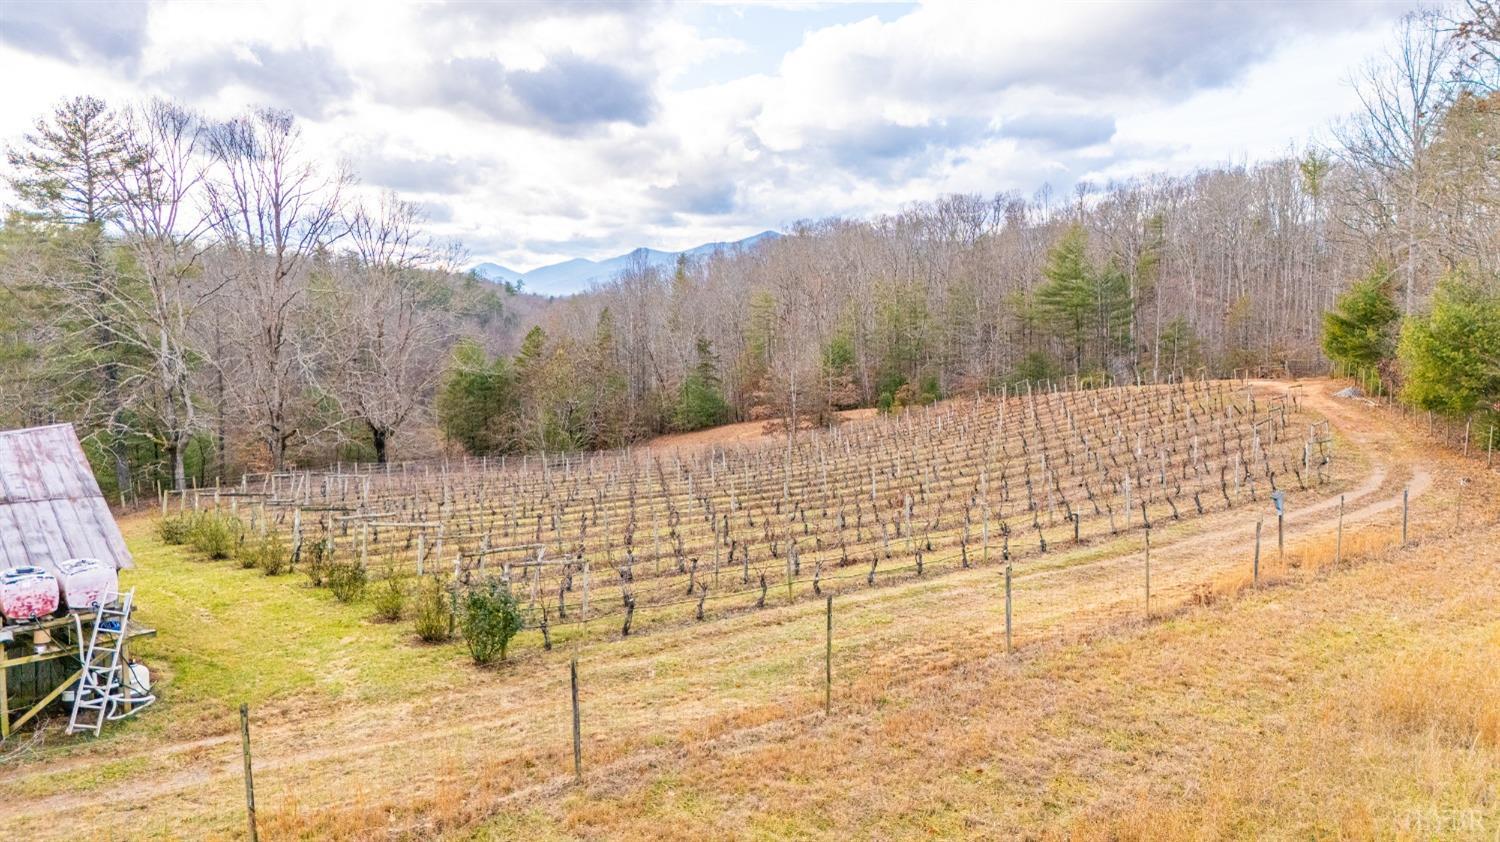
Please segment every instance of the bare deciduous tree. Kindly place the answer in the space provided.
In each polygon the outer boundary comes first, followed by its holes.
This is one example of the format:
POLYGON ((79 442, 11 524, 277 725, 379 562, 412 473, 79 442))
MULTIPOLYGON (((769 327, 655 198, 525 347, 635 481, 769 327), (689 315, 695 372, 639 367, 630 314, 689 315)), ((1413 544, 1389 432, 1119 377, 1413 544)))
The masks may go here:
POLYGON ((245 359, 231 385, 237 402, 264 444, 272 468, 283 466, 289 444, 300 435, 294 405, 301 395, 303 369, 298 344, 302 337, 290 329, 304 298, 311 264, 340 236, 344 192, 352 178, 342 170, 328 171, 309 158, 292 115, 283 111, 260 109, 209 129, 209 145, 216 162, 216 175, 205 183, 215 231, 234 260, 234 287, 242 320, 236 335, 245 359))

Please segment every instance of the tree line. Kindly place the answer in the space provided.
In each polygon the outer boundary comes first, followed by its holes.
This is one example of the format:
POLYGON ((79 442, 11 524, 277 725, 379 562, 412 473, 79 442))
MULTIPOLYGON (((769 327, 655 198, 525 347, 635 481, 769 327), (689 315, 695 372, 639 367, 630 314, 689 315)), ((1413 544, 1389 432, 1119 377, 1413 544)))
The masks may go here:
POLYGON ((0 427, 67 421, 77 424, 104 490, 113 496, 229 476, 232 472, 339 458, 386 458, 393 438, 421 429, 451 344, 461 336, 484 336, 503 320, 505 290, 456 271, 461 251, 428 238, 419 208, 390 194, 358 199, 350 172, 317 163, 290 114, 261 108, 224 121, 211 121, 172 101, 154 100, 120 110, 95 97, 66 99, 8 150, 10 184, 20 199, 0 230, 0 427))
POLYGON ((417 206, 359 188, 351 172, 319 163, 289 114, 261 109, 215 121, 166 100, 119 108, 89 96, 66 101, 8 147, 9 180, 20 201, 0 227, 0 426, 75 421, 108 494, 339 460, 425 457, 450 446, 481 453, 617 447, 656 433, 749 419, 796 427, 830 422, 842 408, 898 408, 1029 380, 1130 383, 1246 369, 1313 374, 1334 364, 1442 412, 1469 412, 1500 400, 1492 324, 1500 240, 1500 110, 1497 11, 1492 0, 1472 0, 1451 14, 1421 13, 1406 18, 1387 55, 1354 74, 1362 110, 1333 127, 1334 141, 1266 162, 1076 186, 1069 194, 948 195, 875 218, 804 221, 750 249, 713 254, 663 271, 643 263, 579 296, 545 301, 461 272, 462 248, 432 241, 417 206), (1461 399, 1419 384, 1449 384, 1455 358, 1472 374, 1461 399), (1350 358, 1340 329, 1377 347, 1350 358), (1441 342, 1470 343, 1459 355, 1441 342))
MULTIPOLYGON (((1497 5, 1476 0, 1452 13, 1423 12, 1405 18, 1386 53, 1352 75, 1362 109, 1331 127, 1332 142, 1262 163, 1077 186, 1069 195, 950 195, 870 219, 833 218, 802 223, 751 250, 717 254, 664 271, 642 264, 582 295, 550 303, 525 319, 539 328, 528 339, 579 387, 596 375, 625 397, 612 427, 576 425, 589 447, 676 428, 684 385, 710 361, 730 418, 815 423, 852 406, 900 407, 1025 380, 1158 381, 1177 374, 1224 375, 1247 368, 1271 373, 1322 374, 1339 356, 1324 352, 1324 317, 1356 280, 1381 272, 1400 321, 1416 325, 1441 312, 1451 288, 1493 289, 1500 250, 1500 124, 1497 5), (603 331, 614 354, 598 344, 603 331)), ((1393 356, 1384 373, 1392 389, 1406 376, 1393 356)), ((1477 355, 1491 364, 1500 352, 1492 345, 1477 355)))

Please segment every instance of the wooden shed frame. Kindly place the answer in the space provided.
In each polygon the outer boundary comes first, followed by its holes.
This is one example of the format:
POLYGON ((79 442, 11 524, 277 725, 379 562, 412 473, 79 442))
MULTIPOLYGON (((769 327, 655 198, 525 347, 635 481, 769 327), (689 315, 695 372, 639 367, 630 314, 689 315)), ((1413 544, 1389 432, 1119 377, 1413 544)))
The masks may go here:
MULTIPOLYGON (((114 565, 116 569, 133 567, 131 556, 71 424, 54 425, 0 432, 0 569, 30 565, 58 574, 58 565, 72 558, 95 558, 114 565)), ((0 626, 0 740, 45 710, 83 675, 78 656, 90 633, 97 614, 89 609, 12 625, 0 626), (23 707, 12 711, 11 670, 31 666, 32 697, 23 707)), ((153 630, 133 625, 126 630, 128 639, 155 636, 153 630)), ((124 645, 121 663, 129 663, 124 645)))

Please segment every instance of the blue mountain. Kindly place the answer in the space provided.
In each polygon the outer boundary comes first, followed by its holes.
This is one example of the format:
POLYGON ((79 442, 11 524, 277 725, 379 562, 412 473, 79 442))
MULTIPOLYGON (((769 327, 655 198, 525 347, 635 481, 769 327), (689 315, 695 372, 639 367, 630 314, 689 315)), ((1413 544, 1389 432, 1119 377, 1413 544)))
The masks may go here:
POLYGON ((692 259, 706 257, 717 251, 751 247, 762 241, 781 236, 773 231, 766 231, 737 241, 707 243, 680 252, 638 248, 628 253, 598 261, 576 258, 520 273, 493 263, 482 263, 470 268, 482 278, 496 282, 521 282, 526 292, 551 296, 568 295, 587 290, 592 284, 607 282, 642 259, 649 266, 669 271, 675 267, 679 254, 685 254, 692 259))
POLYGON ((471 267, 471 270, 485 280, 498 283, 502 282, 513 283, 521 279, 522 274, 503 266, 490 262, 484 262, 471 267))

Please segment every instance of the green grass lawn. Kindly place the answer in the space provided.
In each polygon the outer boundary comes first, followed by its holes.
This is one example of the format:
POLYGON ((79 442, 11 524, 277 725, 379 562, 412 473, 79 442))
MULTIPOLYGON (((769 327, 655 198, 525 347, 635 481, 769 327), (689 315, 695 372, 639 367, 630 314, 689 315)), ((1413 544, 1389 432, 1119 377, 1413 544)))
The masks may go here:
POLYGON ((260 705, 295 702, 315 705, 370 701, 411 694, 458 681, 466 670, 466 655, 459 647, 415 645, 410 624, 372 622, 368 603, 340 604, 327 589, 313 588, 300 572, 271 577, 233 562, 203 560, 187 547, 164 545, 156 535, 152 518, 133 518, 122 524, 136 567, 122 573, 122 586, 137 588, 136 621, 156 629, 157 637, 134 644, 132 651, 151 667, 160 705, 173 711, 154 711, 131 730, 153 730, 170 721, 175 729, 224 720, 243 702, 260 705))

